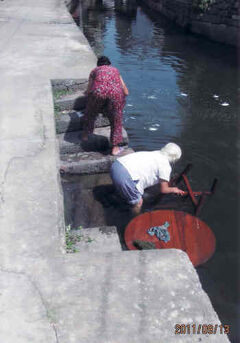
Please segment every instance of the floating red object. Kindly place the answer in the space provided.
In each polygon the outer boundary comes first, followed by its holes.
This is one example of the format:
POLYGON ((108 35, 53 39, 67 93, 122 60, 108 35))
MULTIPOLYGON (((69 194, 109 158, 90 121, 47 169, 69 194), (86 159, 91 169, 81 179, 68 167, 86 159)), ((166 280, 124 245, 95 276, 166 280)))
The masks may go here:
POLYGON ((207 224, 198 218, 181 211, 167 210, 159 210, 157 211, 147 212, 136 217, 127 225, 125 232, 125 241, 129 250, 137 250, 133 243, 135 240, 139 240, 153 242, 157 249, 172 249, 170 248, 180 249, 186 252, 195 267, 201 265, 211 258, 214 253, 216 244, 215 236, 207 224), (165 221, 169 223, 168 231, 170 235, 170 241, 166 243, 160 240, 155 235, 151 236, 146 232, 151 227, 164 225, 165 221))

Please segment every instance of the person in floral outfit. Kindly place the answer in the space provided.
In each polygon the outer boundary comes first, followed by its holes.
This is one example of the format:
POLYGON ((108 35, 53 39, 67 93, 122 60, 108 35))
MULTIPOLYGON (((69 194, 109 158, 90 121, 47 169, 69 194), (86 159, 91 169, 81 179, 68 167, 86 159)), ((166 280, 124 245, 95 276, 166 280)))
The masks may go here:
POLYGON ((111 134, 110 139, 112 146, 112 155, 118 155, 121 151, 119 145, 122 141, 122 124, 123 110, 125 103, 125 97, 129 94, 126 86, 117 68, 113 67, 109 59, 105 56, 101 56, 97 62, 97 67, 91 71, 89 78, 87 93, 87 100, 86 111, 84 117, 84 123, 82 139, 83 141, 87 140, 89 134, 93 133, 95 120, 98 114, 102 112, 108 117, 111 128, 111 134))

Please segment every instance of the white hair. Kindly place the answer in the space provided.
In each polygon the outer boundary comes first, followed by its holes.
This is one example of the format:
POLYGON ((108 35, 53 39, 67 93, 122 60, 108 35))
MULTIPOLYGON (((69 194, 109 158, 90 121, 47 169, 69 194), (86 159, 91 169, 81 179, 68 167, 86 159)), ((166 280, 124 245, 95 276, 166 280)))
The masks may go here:
POLYGON ((170 163, 173 163, 180 159, 180 158, 182 154, 181 149, 177 144, 173 143, 169 143, 167 144, 159 151, 167 157, 170 163))

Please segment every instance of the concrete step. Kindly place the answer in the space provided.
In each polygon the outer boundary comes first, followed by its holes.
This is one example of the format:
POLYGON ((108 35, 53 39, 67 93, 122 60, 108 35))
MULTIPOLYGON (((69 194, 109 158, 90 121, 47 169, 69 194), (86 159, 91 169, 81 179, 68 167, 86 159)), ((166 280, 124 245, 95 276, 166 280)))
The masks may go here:
MULTIPOLYGON (((215 334, 210 335, 200 334, 202 343, 228 343, 229 341, 226 334, 221 334, 219 329, 220 321, 207 295, 203 290, 196 271, 185 253, 179 250, 171 249, 161 250, 129 251, 102 253, 84 253, 68 254, 54 261, 51 268, 48 263, 43 265, 41 274, 36 275, 34 281, 38 286, 45 301, 48 305, 51 319, 62 342, 117 343, 173 343, 177 342, 194 343, 199 343, 199 334, 194 334, 191 325, 196 323, 196 326, 208 323, 218 326, 215 334), (179 338, 179 330, 175 329, 177 324, 190 324, 190 332, 179 338), (49 278, 52 282, 49 287, 49 278)), ((39 269, 39 264, 35 264, 34 269, 39 269)))
POLYGON ((76 174, 80 175, 85 174, 92 174, 105 173, 109 172, 110 167, 114 160, 121 156, 135 152, 130 148, 124 147, 124 150, 119 155, 115 156, 108 154, 107 155, 99 152, 82 152, 68 155, 66 154, 61 156, 60 167, 60 172, 68 174, 76 174))
MULTIPOLYGON (((61 111, 56 118, 56 132, 59 133, 63 133, 67 132, 78 131, 82 129, 83 127, 83 117, 84 113, 79 111, 79 112, 71 110, 67 113, 62 114, 61 111)), ((109 120, 101 114, 100 113, 95 122, 95 128, 109 126, 109 120)))
MULTIPOLYGON (((78 131, 63 133, 58 135, 59 144, 60 148, 60 154, 68 154, 81 152, 88 151, 106 151, 110 146, 110 126, 106 126, 108 127, 95 128, 93 134, 89 136, 88 142, 82 142, 81 139, 82 131, 78 131)), ((126 130, 123 127, 123 140, 122 145, 128 145, 128 138, 126 130)))
POLYGON ((74 110, 79 111, 86 107, 86 100, 87 98, 84 90, 79 90, 72 93, 63 95, 59 99, 55 99, 55 108, 56 106, 59 113, 59 111, 68 110, 74 110))
POLYGON ((104 253, 122 251, 116 227, 114 226, 102 226, 104 227, 87 228, 76 230, 71 230, 66 233, 66 247, 68 252, 77 252, 81 253, 85 252, 94 253, 104 253))

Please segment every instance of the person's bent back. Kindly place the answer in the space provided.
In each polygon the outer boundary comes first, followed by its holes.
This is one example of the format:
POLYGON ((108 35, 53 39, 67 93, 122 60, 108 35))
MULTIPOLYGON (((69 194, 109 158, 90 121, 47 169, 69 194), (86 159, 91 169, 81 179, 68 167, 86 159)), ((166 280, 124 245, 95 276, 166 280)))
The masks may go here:
POLYGON ((142 198, 145 188, 152 186, 159 183, 160 185, 160 191, 163 193, 173 193, 183 195, 183 191, 176 187, 171 187, 169 183, 172 169, 170 164, 175 162, 181 158, 181 150, 179 146, 174 143, 169 143, 160 150, 149 152, 146 151, 138 152, 121 157, 114 162, 111 168, 110 174, 115 187, 120 196, 131 206, 134 213, 136 214, 141 211, 143 200, 142 198))

